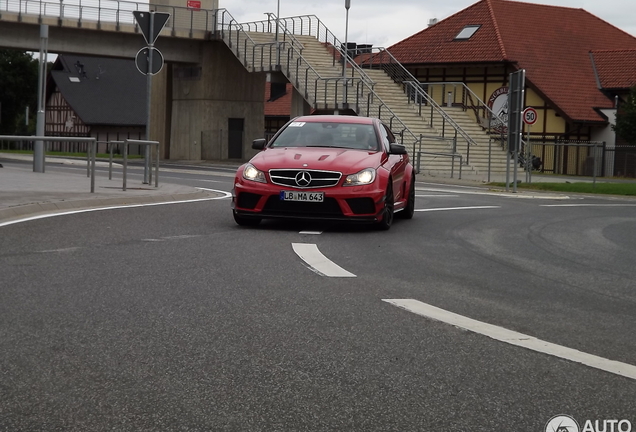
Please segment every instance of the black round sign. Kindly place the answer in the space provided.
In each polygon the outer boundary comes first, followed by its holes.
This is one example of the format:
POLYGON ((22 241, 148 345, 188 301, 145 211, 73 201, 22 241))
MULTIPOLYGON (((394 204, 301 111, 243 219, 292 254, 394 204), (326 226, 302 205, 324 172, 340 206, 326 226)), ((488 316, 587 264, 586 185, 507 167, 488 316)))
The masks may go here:
POLYGON ((147 75, 154 75, 160 72, 164 64, 164 58, 162 54, 158 49, 154 48, 145 47, 140 50, 137 54, 135 59, 135 63, 137 68, 142 74, 147 75), (152 49, 152 64, 149 68, 150 58, 150 49, 152 49))

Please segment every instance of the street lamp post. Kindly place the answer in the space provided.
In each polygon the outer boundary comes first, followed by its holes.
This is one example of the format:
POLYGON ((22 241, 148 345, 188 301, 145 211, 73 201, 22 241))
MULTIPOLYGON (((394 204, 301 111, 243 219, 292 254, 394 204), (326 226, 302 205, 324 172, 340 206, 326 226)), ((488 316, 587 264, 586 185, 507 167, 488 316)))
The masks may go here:
POLYGON ((343 92, 343 106, 347 101, 347 88, 346 67, 348 55, 348 31, 349 11, 351 0, 345 0, 346 17, 345 36, 343 55, 343 61, 342 76, 344 85, 343 92))

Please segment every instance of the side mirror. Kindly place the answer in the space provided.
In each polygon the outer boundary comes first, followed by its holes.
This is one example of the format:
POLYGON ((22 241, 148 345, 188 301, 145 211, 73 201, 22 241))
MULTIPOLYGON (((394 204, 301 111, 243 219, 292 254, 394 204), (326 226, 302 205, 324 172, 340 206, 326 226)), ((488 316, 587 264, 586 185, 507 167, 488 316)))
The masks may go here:
POLYGON ((405 146, 401 144, 393 143, 391 143, 390 146, 389 153, 392 154, 400 155, 407 154, 407 151, 405 146))
POLYGON ((259 150, 263 150, 267 142, 268 141, 264 138, 260 138, 255 140, 252 142, 252 149, 259 150))

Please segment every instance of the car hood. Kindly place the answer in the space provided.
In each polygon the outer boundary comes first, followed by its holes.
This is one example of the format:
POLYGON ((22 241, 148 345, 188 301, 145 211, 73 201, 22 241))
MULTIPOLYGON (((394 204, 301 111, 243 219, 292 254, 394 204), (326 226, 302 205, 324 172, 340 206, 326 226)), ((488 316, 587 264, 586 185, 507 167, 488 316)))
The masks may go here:
POLYGON ((369 152, 358 150, 335 148, 324 148, 320 147, 308 148, 288 147, 290 148, 268 148, 262 151, 252 158, 250 162, 257 168, 264 171, 271 169, 291 169, 298 168, 337 171, 349 174, 355 173, 365 168, 379 168, 383 152, 369 152))

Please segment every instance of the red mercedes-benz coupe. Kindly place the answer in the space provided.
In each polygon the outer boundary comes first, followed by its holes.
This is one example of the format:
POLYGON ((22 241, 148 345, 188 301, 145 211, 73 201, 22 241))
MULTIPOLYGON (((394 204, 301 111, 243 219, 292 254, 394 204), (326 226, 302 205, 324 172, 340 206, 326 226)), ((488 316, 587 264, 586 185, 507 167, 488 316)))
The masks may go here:
POLYGON ((408 219, 413 218, 415 201, 415 173, 404 146, 397 143, 391 130, 378 119, 353 116, 317 115, 298 117, 289 122, 267 143, 265 139, 256 139, 251 146, 261 151, 248 162, 238 168, 234 183, 232 204, 234 219, 240 225, 256 225, 264 218, 318 219, 375 223, 379 229, 390 229, 395 215, 408 219))

